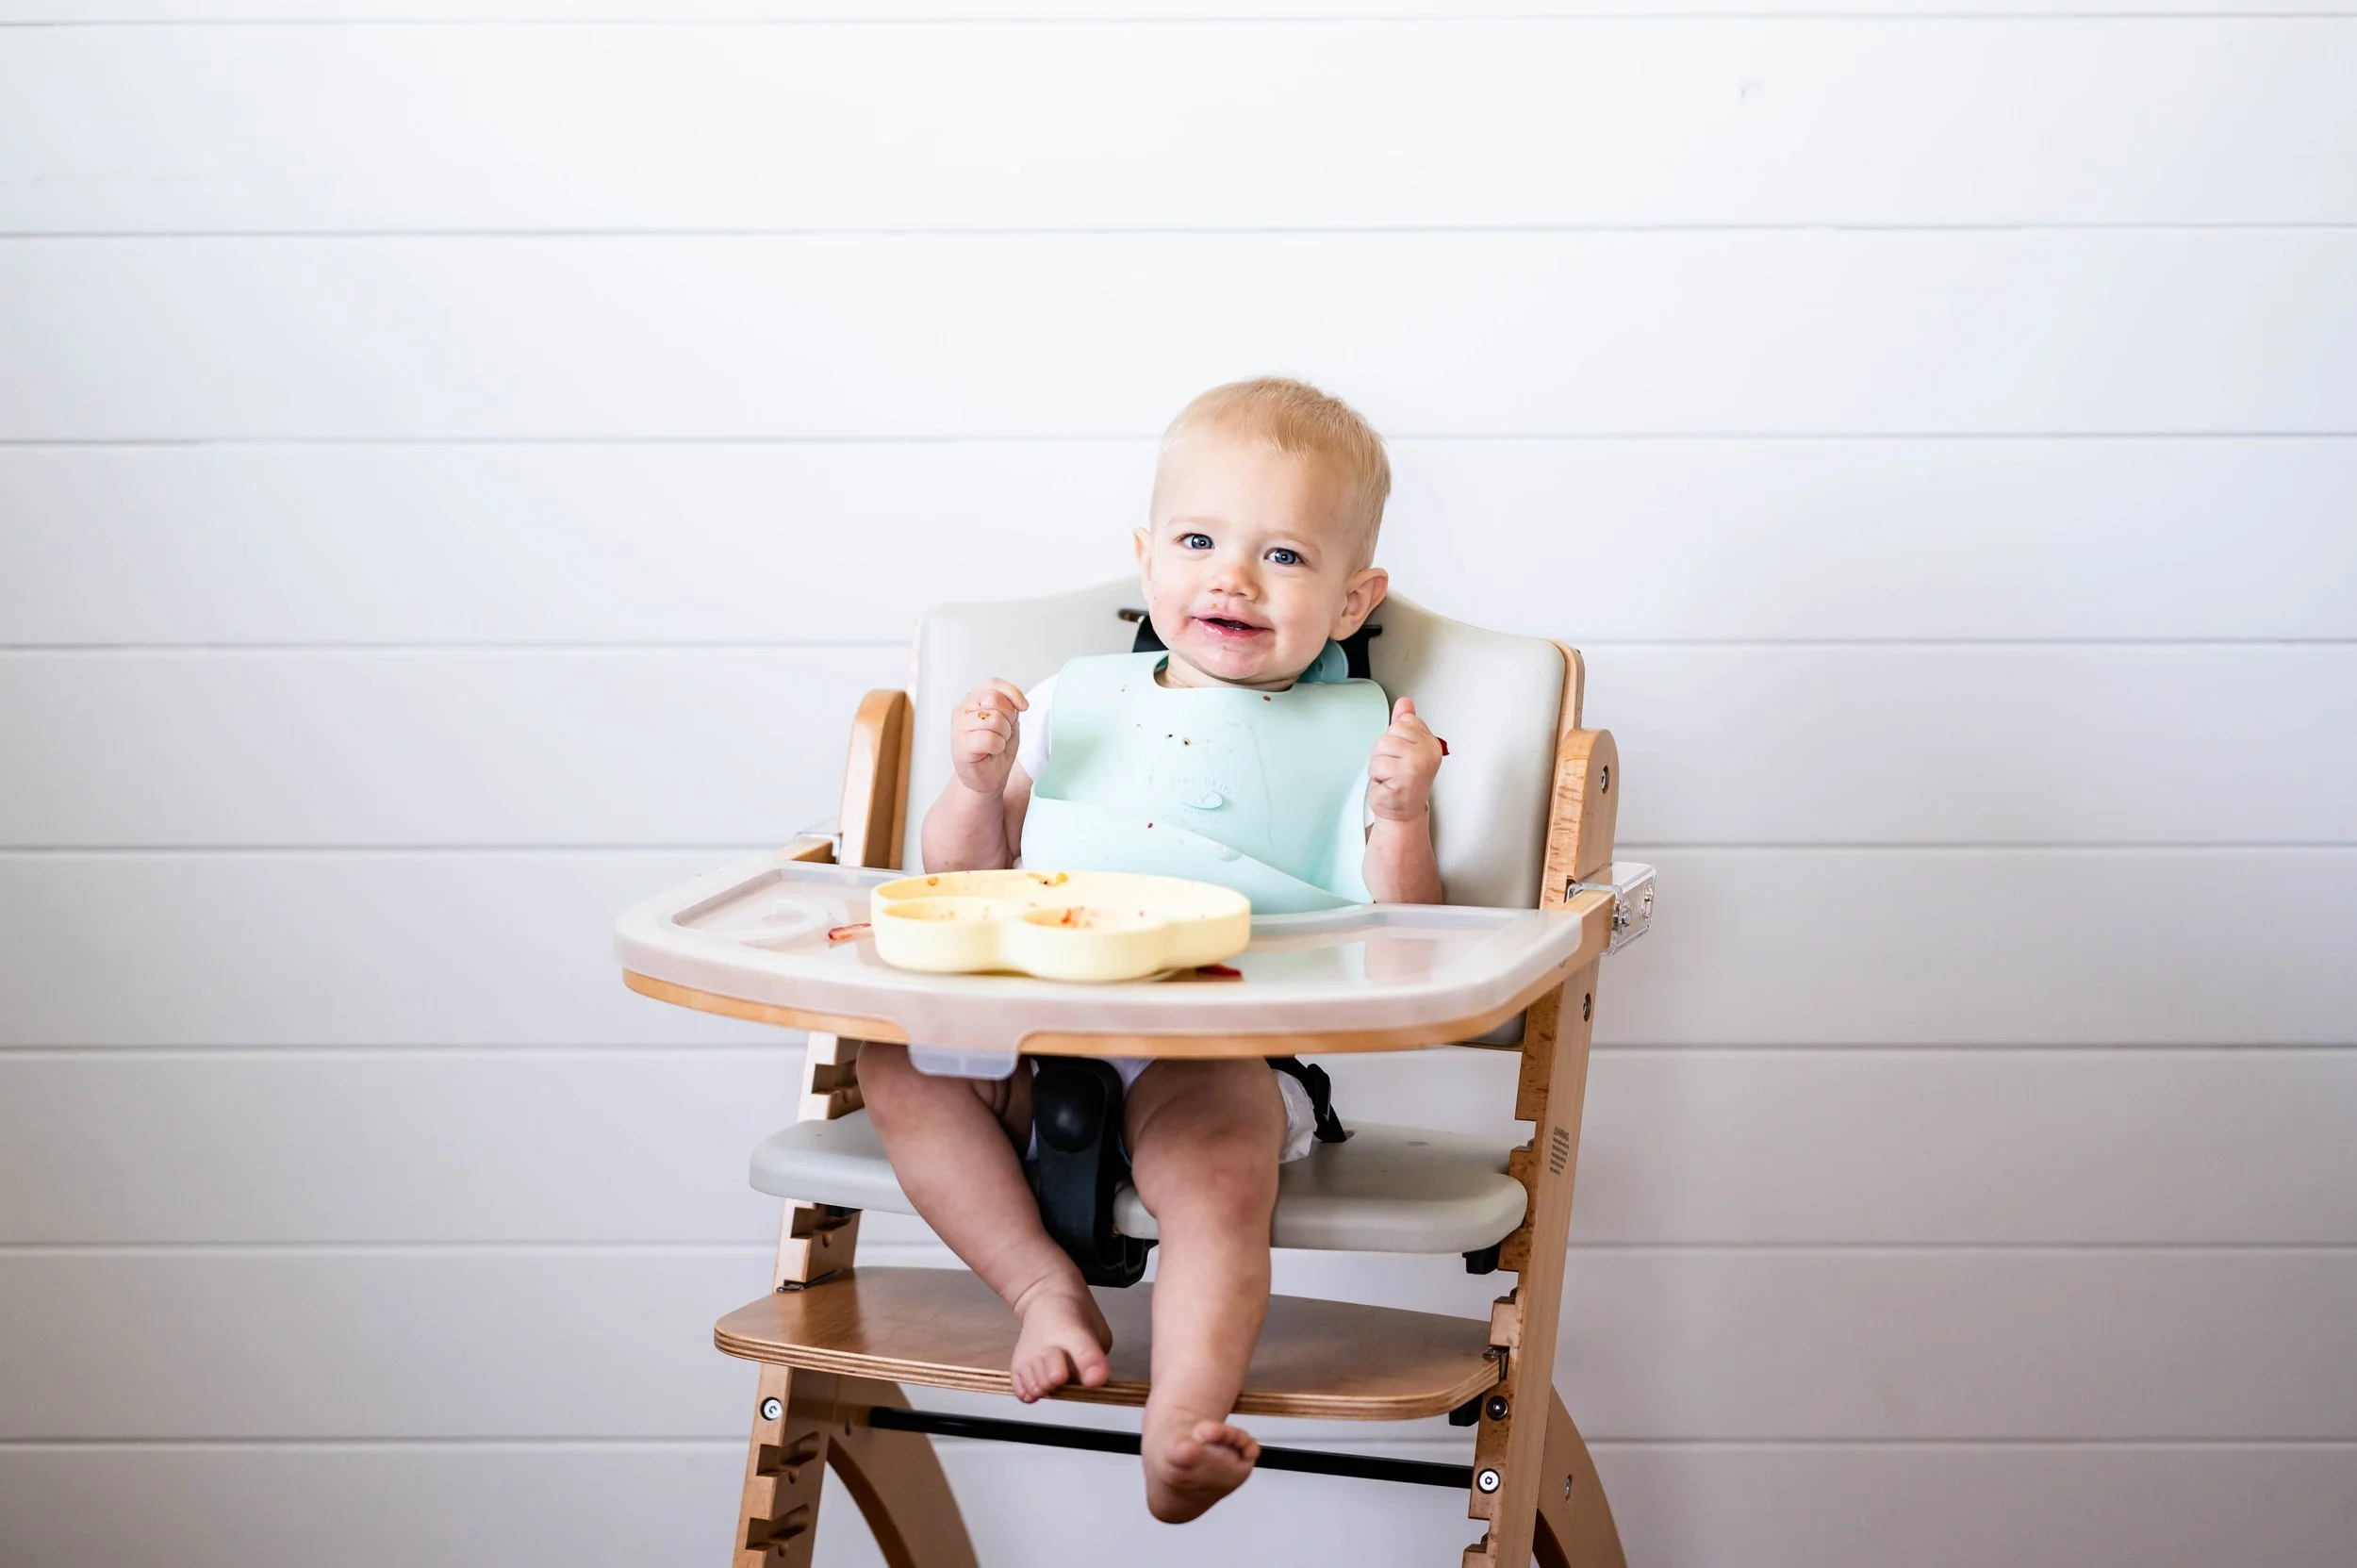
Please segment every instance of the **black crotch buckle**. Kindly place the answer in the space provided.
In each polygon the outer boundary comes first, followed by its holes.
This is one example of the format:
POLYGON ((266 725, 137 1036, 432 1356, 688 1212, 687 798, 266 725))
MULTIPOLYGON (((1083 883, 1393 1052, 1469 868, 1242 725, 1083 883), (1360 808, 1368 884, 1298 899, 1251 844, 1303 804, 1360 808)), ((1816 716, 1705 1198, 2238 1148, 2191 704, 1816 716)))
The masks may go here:
POLYGON ((1118 1072, 1105 1062, 1085 1058, 1046 1057, 1033 1059, 1032 1116, 1037 1147, 1029 1175, 1047 1231, 1077 1263, 1086 1283, 1128 1287, 1142 1278, 1153 1242, 1121 1235, 1113 1225, 1113 1197, 1129 1172, 1122 1151, 1123 1087, 1118 1072))

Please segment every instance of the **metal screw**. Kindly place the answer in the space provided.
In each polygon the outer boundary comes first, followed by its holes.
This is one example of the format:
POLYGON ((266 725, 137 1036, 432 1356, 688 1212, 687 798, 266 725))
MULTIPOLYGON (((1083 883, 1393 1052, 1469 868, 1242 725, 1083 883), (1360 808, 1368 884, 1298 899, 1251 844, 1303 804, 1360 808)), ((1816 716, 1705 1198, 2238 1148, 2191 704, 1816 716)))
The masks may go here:
POLYGON ((1583 995, 1582 1010, 1581 1016, 1583 1021, 1591 1020, 1592 1012, 1592 993, 1583 995))
POLYGON ((1498 1470, 1488 1468, 1480 1470, 1475 1479, 1476 1488, 1483 1494, 1495 1494, 1502 1486, 1502 1478, 1498 1470))
POLYGON ((1567 1499, 1571 1496, 1574 1485, 1574 1476, 1567 1474, 1563 1482, 1563 1496, 1567 1499))
POLYGON ((1609 792, 1610 769, 1609 765, 1605 765, 1600 768, 1599 781, 1599 793, 1609 792))
POLYGON ((1510 1409, 1509 1401, 1503 1395, 1493 1395, 1487 1399, 1485 1406, 1485 1412, 1492 1421, 1501 1421, 1507 1418, 1510 1409))
POLYGON ((761 1417, 766 1421, 775 1421, 780 1419, 784 1411, 782 1400, 774 1396, 764 1398, 759 1408, 761 1417))

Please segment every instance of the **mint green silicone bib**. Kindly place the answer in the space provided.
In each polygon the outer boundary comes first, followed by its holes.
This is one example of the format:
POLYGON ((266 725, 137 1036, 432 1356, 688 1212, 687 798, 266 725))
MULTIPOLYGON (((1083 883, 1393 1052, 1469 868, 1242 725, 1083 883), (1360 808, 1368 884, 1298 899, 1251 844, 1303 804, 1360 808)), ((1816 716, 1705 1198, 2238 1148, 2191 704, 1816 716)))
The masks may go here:
POLYGON ((1390 704, 1380 685, 1365 679, 1299 684, 1284 692, 1162 686, 1154 679, 1164 653, 1076 657, 1059 672, 1051 711, 1051 752, 1023 825, 1023 862, 1037 869, 1135 871, 1193 878, 1242 891, 1259 914, 1294 913, 1372 901, 1362 877, 1366 766, 1373 745, 1388 727, 1390 704))

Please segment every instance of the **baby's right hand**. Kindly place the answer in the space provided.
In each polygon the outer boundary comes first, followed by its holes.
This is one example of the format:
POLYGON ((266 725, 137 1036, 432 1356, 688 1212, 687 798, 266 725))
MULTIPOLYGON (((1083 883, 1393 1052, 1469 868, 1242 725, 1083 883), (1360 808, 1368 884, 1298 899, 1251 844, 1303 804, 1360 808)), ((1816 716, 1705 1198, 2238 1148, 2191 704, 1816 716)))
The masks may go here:
POLYGON ((1029 707, 1023 693, 1010 682, 995 677, 980 685, 960 702, 952 718, 951 752, 956 777, 966 788, 984 795, 1002 795, 1015 759, 1019 732, 1016 715, 1029 707))

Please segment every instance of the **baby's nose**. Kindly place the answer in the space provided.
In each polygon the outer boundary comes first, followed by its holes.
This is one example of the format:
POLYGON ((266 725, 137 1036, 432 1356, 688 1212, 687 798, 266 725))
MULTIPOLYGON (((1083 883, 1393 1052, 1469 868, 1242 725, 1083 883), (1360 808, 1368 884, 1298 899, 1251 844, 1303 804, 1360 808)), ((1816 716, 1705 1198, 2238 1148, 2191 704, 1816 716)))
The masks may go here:
POLYGON ((1214 591, 1234 593, 1243 597, 1251 597, 1257 588, 1257 573, 1254 569, 1256 563, 1252 558, 1230 556, 1220 560, 1215 569, 1213 579, 1214 591))

